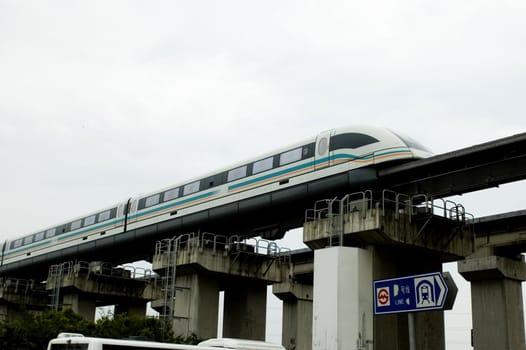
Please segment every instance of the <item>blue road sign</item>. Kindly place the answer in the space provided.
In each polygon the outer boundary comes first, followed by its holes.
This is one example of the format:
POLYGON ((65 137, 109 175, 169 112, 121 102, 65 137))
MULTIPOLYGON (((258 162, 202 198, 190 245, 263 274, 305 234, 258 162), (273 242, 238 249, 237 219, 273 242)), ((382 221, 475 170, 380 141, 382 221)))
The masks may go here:
POLYGON ((382 280, 378 280, 373 282, 374 298, 374 309, 375 315, 395 313, 411 312, 442 309, 447 296, 448 288, 442 275, 440 272, 382 280))

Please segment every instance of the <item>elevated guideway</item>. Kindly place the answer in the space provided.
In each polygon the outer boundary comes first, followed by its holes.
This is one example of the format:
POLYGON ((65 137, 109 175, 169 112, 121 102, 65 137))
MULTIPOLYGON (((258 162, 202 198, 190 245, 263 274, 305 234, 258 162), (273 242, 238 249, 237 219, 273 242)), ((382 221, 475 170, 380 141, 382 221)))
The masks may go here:
POLYGON ((436 198, 441 198, 485 189, 520 180, 526 179, 526 132, 516 135, 450 152, 417 161, 379 170, 378 175, 383 188, 388 188, 400 193, 413 194, 423 193, 436 198))
POLYGON ((474 229, 476 233, 475 242, 475 246, 479 248, 491 248, 503 255, 510 256, 515 256, 526 251, 526 209, 517 211, 477 218, 474 221, 474 229))

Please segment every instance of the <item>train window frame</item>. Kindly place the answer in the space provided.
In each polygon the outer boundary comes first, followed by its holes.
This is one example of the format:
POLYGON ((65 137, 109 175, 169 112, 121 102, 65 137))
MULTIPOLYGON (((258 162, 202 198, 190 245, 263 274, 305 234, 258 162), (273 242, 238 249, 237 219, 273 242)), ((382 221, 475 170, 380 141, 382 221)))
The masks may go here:
POLYGON ((253 163, 252 166, 252 173, 253 175, 267 171, 273 169, 274 165, 274 156, 272 156, 260 160, 253 163))
POLYGON ((97 222, 103 222, 109 220, 111 216, 111 209, 110 209, 108 210, 107 210, 98 214, 97 217, 97 222))
POLYGON ((222 173, 217 174, 201 179, 201 185, 200 190, 204 190, 209 188, 216 187, 222 185, 226 183, 226 172, 222 172, 222 173))
POLYGON ((56 234, 57 229, 55 228, 51 228, 53 229, 49 229, 45 231, 45 238, 50 238, 55 236, 56 234))
POLYGON ((304 145, 303 148, 303 152, 302 159, 305 159, 314 157, 315 151, 315 143, 309 143, 311 144, 304 145))
POLYGON ((149 207, 154 206, 160 203, 161 198, 161 194, 159 193, 152 195, 145 198, 144 206, 145 208, 149 207))
POLYGON ((34 242, 37 242, 43 240, 45 236, 45 231, 41 231, 43 232, 40 232, 34 235, 34 242))
POLYGON ((84 223, 83 227, 88 226, 95 224, 96 222, 97 215, 95 214, 93 215, 91 215, 85 218, 84 219, 84 223))
POLYGON ((71 222, 70 226, 70 230, 73 231, 81 228, 82 226, 82 219, 79 219, 72 222, 71 222))
POLYGON ((164 202, 172 200, 179 198, 180 188, 178 187, 163 192, 163 202, 164 202))
POLYGON ((238 180, 243 178, 247 176, 248 174, 248 165, 244 165, 230 170, 227 173, 227 182, 230 182, 238 180))
POLYGON ((303 147, 300 147, 284 152, 279 155, 279 166, 282 166, 297 162, 298 161, 302 160, 303 154, 303 147))
POLYGON ((329 143, 329 151, 331 152, 340 149, 355 149, 373 144, 381 141, 376 138, 368 134, 357 132, 353 132, 351 133, 344 133, 331 136, 329 143))
POLYGON ((28 245, 32 243, 33 243, 33 236, 31 235, 32 236, 27 236, 23 238, 23 245, 28 245))
POLYGON ((12 242, 12 249, 15 249, 21 247, 23 244, 23 239, 21 238, 19 239, 18 239, 12 242))
POLYGON ((200 191, 201 180, 199 180, 188 184, 184 185, 183 190, 183 196, 186 196, 200 191))

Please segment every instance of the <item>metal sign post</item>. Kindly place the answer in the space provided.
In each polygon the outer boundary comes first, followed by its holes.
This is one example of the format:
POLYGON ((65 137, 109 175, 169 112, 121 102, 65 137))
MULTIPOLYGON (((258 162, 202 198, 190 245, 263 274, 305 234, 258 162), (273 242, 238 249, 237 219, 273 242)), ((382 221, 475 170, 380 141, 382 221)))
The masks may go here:
POLYGON ((415 321, 415 314, 413 313, 409 313, 408 316, 408 324, 409 346, 409 350, 416 350, 416 340, 415 321))

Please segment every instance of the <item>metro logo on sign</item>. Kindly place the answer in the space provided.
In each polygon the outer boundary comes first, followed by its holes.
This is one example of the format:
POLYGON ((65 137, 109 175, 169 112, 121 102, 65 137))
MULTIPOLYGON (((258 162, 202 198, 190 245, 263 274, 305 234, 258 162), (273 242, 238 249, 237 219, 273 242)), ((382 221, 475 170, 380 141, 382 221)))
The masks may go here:
POLYGON ((384 306, 388 306, 390 305, 389 292, 389 288, 379 288, 376 290, 377 298, 376 298, 378 306, 382 307, 384 306))
POLYGON ((376 315, 381 314, 421 311, 439 309, 443 309, 447 294, 448 289, 441 272, 434 273, 375 281, 373 287, 375 294, 375 306, 374 311, 376 315))

